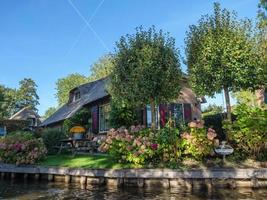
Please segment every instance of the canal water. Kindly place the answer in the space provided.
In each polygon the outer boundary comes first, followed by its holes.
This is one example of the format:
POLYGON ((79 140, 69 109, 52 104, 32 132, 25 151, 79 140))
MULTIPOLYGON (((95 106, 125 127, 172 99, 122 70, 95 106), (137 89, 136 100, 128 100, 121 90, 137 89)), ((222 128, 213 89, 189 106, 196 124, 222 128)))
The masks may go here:
POLYGON ((163 199, 172 200, 204 200, 208 199, 212 200, 225 199, 234 200, 232 199, 249 200, 253 199, 258 200, 267 200, 267 189, 252 190, 250 189, 237 189, 233 190, 229 189, 215 189, 209 192, 204 189, 193 190, 192 192, 188 192, 185 190, 169 189, 159 190, 158 188, 148 189, 143 189, 130 187, 124 188, 119 188, 94 187, 82 190, 78 184, 71 184, 67 186, 63 183, 59 183, 37 182, 28 180, 27 182, 21 181, 22 182, 6 180, 0 180, 0 200, 5 199, 28 200, 46 200, 55 199, 59 200, 63 199, 70 200, 86 199, 91 200, 99 200, 103 199, 108 200, 143 200, 141 199, 150 200, 159 200, 163 199))

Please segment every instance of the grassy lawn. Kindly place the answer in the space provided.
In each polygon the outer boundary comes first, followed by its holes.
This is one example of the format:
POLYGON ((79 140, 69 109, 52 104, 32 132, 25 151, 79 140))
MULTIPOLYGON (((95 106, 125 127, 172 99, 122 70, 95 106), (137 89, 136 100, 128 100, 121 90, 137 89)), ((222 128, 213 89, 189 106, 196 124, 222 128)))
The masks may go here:
POLYGON ((115 169, 130 168, 134 168, 134 166, 129 164, 127 164, 117 163, 113 158, 108 155, 77 155, 74 157, 71 155, 67 154, 64 154, 60 155, 51 155, 47 157, 47 159, 39 163, 39 165, 44 166, 68 167, 73 168, 78 168, 99 169, 115 169))
MULTIPOLYGON (((74 157, 69 154, 63 154, 59 155, 52 155, 48 156, 45 160, 39 163, 39 165, 44 166, 65 167, 76 168, 99 169, 116 169, 137 168, 142 168, 142 166, 136 166, 132 164, 117 163, 115 159, 108 155, 77 155, 74 157)), ((204 162, 189 160, 179 163, 173 168, 180 169, 204 168, 211 167, 219 167, 242 168, 258 168, 267 167, 267 162, 258 162, 254 160, 249 159, 241 162, 231 161, 231 159, 227 160, 222 166, 221 159, 217 158, 217 159, 204 162)), ((164 165, 160 165, 155 168, 170 168, 164 165)), ((154 168, 154 167, 143 166, 145 168, 154 168)))

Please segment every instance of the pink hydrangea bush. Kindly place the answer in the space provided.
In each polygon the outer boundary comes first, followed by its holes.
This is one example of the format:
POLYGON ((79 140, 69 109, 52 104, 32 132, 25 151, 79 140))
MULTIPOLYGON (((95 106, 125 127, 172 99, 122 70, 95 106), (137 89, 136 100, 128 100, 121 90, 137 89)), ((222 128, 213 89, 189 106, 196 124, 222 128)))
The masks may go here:
POLYGON ((107 152, 109 153, 120 162, 126 162, 140 165, 144 164, 147 159, 152 157, 157 147, 155 144, 151 143, 151 139, 148 135, 146 131, 143 126, 131 126, 129 130, 123 127, 116 130, 112 129, 107 133, 107 137, 105 141, 101 145, 99 150, 103 152, 107 152))
POLYGON ((217 138, 216 140, 217 134, 212 128, 208 128, 208 130, 207 131, 204 127, 204 121, 200 120, 199 121, 191 122, 187 126, 191 129, 187 132, 184 132, 181 136, 182 140, 182 144, 184 151, 184 155, 193 157, 195 159, 199 160, 206 156, 215 154, 213 150, 214 148, 218 143, 218 142, 217 138))
POLYGON ((34 137, 29 134, 25 133, 18 133, 16 134, 12 134, 0 139, 0 162, 16 164, 16 165, 27 164, 34 164, 45 157, 47 153, 47 151, 44 144, 41 139, 34 138, 34 137))

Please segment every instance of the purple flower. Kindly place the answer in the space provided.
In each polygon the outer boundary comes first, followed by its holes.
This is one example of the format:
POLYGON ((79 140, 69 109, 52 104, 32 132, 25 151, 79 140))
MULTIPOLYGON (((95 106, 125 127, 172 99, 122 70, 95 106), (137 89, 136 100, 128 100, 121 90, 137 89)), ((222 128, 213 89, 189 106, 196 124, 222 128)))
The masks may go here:
POLYGON ((151 147, 153 150, 157 150, 158 148, 158 144, 154 143, 152 145, 151 143, 151 147))

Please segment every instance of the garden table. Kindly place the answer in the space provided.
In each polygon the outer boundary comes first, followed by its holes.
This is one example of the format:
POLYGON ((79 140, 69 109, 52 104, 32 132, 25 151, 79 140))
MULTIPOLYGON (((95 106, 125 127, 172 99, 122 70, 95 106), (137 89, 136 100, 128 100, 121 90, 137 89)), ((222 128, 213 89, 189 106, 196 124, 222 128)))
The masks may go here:
POLYGON ((74 156, 79 152, 88 152, 93 153, 94 149, 95 151, 97 147, 97 143, 96 142, 89 139, 83 138, 85 139, 73 139, 69 138, 71 139, 64 139, 60 140, 60 144, 58 154, 60 154, 61 153, 63 149, 70 148, 72 152, 73 156, 74 156))

